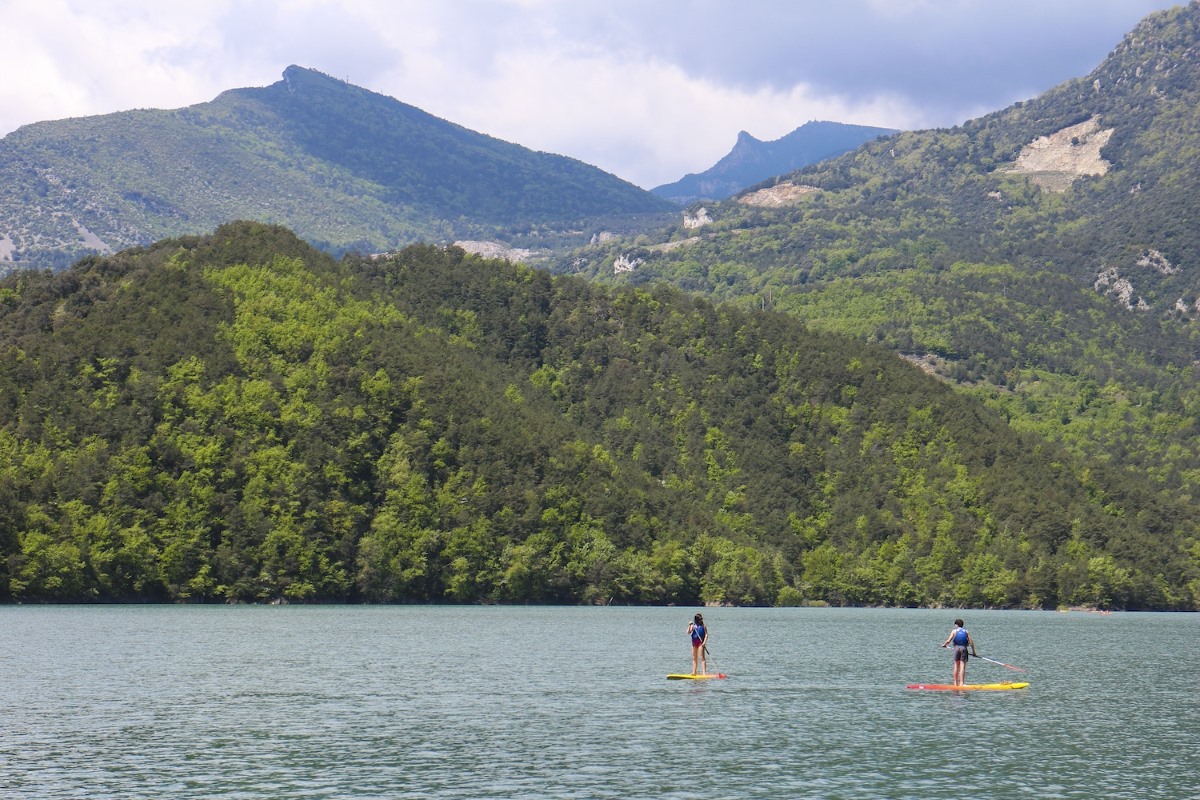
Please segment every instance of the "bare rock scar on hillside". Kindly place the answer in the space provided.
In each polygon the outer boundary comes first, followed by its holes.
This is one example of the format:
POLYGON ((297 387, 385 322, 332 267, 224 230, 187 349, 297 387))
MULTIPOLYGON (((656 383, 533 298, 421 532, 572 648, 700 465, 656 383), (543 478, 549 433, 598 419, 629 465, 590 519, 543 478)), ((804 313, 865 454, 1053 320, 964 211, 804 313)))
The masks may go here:
POLYGON ((1085 121, 1062 129, 1047 136, 1039 137, 1023 148, 1008 171, 1029 176, 1031 181, 1046 191, 1065 191, 1074 181, 1083 176, 1107 174, 1112 164, 1101 157, 1100 152, 1113 133, 1113 129, 1100 129, 1098 117, 1093 117, 1085 121))
POLYGON ((763 207, 780 207, 797 202, 806 196, 821 191, 816 187, 788 182, 783 182, 773 186, 755 191, 737 198, 737 202, 745 205, 763 207))
POLYGON ((536 254, 533 250, 521 248, 514 248, 500 242, 490 241, 473 241, 467 240, 454 242, 455 245, 472 254, 487 258, 505 259, 514 262, 527 262, 534 258, 536 254))

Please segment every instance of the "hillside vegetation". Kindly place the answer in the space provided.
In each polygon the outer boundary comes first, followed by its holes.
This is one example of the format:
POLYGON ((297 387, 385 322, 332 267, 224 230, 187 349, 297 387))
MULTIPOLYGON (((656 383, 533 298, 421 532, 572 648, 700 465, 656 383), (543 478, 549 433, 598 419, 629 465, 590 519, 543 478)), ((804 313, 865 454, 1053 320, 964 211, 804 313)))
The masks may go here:
POLYGON ((1093 73, 1030 100, 950 129, 901 133, 755 187, 727 202, 706 205, 707 226, 666 228, 657 234, 585 248, 562 260, 557 270, 637 287, 665 280, 683 289, 748 308, 769 308, 798 317, 814 329, 841 333, 887 347, 988 405, 1016 428, 1062 446, 1076 457, 1077 470, 1099 462, 1151 484, 1166 502, 1183 502, 1193 517, 1200 508, 1200 389, 1196 376, 1200 333, 1200 194, 1196 166, 1200 143, 1200 3, 1150 16, 1124 39, 1093 73))
POLYGON ((1013 607, 1199 608, 1200 546, 1190 506, 1159 495, 1154 485, 1007 426, 1001 415, 877 347, 840 335, 812 331, 788 315, 716 305, 663 286, 607 288, 441 247, 415 246, 385 258, 329 258, 278 227, 239 222, 212 233, 86 260, 65 271, 10 275, 0 286, 0 599, 19 601, 385 601, 959 605, 1013 607))
POLYGON ((0 139, 0 272, 23 267, 64 267, 88 252, 109 252, 171 236, 206 233, 235 218, 287 225, 308 241, 331 251, 381 252, 418 241, 521 237, 522 242, 555 244, 563 234, 586 240, 586 226, 621 227, 623 218, 642 218, 674 207, 670 203, 597 168, 566 157, 533 151, 474 132, 402 103, 294 65, 271 87, 230 90, 208 102, 176 110, 141 110, 28 125, 0 139))

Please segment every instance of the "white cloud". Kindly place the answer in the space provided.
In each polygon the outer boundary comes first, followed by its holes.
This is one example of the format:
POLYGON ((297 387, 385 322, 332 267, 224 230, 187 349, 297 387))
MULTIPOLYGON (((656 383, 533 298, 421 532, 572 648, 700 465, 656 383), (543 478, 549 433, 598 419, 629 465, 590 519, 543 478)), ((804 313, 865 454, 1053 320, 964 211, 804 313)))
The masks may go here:
POLYGON ((877 98, 859 103, 816 96, 802 85, 784 93, 767 89, 740 91, 689 76, 677 66, 651 60, 634 62, 603 52, 578 53, 538 49, 510 51, 496 62, 494 72, 472 84, 469 92, 423 96, 412 86, 410 100, 428 111, 525 146, 574 156, 649 188, 707 168, 727 152, 742 128, 763 139, 779 138, 812 118, 885 126, 907 121, 912 115, 897 99, 877 98))
POLYGON ((0 84, 0 134, 35 121, 150 107, 174 108, 210 100, 225 89, 273 84, 290 63, 309 67, 408 103, 457 123, 522 145, 580 158, 648 188, 709 167, 728 151, 739 129, 772 140, 813 118, 901 128, 954 124, 1089 71, 1140 17, 1172 0, 1010 0, 1001 7, 964 0, 850 0, 836 4, 698 0, 685 6, 666 0, 274 0, 0 0, 8 74, 27 76, 0 84))
POLYGON ((198 3, 170 5, 171 14, 155 13, 152 4, 143 2, 80 4, 57 0, 40 0, 36 2, 12 2, 4 9, 5 57, 10 65, 21 64, 22 81, 7 81, 0 88, 0 127, 6 132, 22 124, 43 120, 105 113, 137 107, 176 107, 211 98, 212 87, 224 74, 218 67, 199 74, 173 64, 166 55, 179 46, 195 47, 205 31, 209 12, 198 3))

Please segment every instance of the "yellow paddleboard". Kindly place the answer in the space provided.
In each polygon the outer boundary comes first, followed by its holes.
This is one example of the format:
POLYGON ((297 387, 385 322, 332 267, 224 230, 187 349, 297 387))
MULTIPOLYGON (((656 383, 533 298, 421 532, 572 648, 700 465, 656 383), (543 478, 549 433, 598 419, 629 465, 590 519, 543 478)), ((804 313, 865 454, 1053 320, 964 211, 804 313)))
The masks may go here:
POLYGON ((714 679, 723 679, 727 677, 724 673, 719 673, 693 674, 688 673, 683 673, 679 674, 667 674, 667 680, 691 680, 714 679))

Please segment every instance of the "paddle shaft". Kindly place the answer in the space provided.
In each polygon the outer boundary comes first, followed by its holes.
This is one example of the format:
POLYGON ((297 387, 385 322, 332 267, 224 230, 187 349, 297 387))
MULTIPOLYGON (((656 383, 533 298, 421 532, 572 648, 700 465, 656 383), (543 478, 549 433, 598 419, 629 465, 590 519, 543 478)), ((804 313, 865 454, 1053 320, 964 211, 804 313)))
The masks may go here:
POLYGON ((973 657, 1019 672, 1025 672, 1025 670, 1021 668, 985 657, 976 655, 973 657))
MULTIPOLYGON (((1026 672, 1022 668, 975 654, 971 654, 971 657, 976 658, 1019 672, 1026 672)), ((944 648, 947 645, 943 645, 944 648)))

